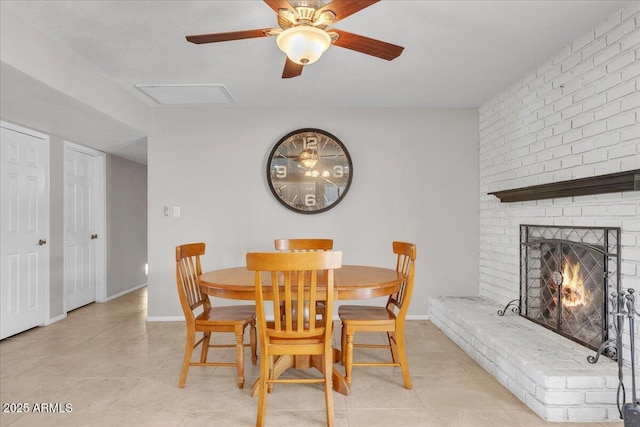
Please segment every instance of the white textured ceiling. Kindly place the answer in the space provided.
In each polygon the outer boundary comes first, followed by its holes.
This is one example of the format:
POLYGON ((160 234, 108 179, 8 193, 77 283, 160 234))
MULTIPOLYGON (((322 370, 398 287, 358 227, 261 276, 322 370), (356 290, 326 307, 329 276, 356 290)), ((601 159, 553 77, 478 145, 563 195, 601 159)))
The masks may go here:
MULTIPOLYGON (((0 4, 94 66, 134 95, 150 105, 158 105, 137 89, 135 85, 223 85, 240 108, 266 107, 317 108, 382 107, 477 107, 540 65, 568 44, 632 1, 564 0, 428 1, 383 0, 337 23, 336 28, 403 46, 405 50, 401 56, 390 62, 332 45, 318 62, 305 68, 301 77, 283 80, 281 76, 285 58, 272 37, 199 45, 187 43, 185 35, 277 27, 276 14, 260 0, 240 1, 140 1, 122 0, 24 1, 0 0, 0 4)), ((2 118, 59 135, 138 162, 146 163, 146 137, 134 130, 120 126, 107 116, 102 121, 95 111, 61 94, 54 94, 43 85, 29 83, 26 77, 6 70, 2 75, 2 118), (29 100, 15 90, 5 90, 10 85, 32 86, 29 100)))
POLYGON ((150 100, 133 88, 136 84, 223 84, 240 107, 268 106, 401 107, 476 107, 533 69, 573 40, 625 5, 629 1, 419 1, 383 0, 337 23, 336 28, 404 46, 405 50, 400 57, 390 62, 334 46, 329 49, 318 62, 305 68, 301 77, 285 80, 281 79, 285 55, 277 49, 274 37, 201 45, 185 42, 185 35, 272 27, 277 27, 275 13, 261 1, 15 1, 3 0, 3 5, 97 67, 121 85, 151 104, 150 100))

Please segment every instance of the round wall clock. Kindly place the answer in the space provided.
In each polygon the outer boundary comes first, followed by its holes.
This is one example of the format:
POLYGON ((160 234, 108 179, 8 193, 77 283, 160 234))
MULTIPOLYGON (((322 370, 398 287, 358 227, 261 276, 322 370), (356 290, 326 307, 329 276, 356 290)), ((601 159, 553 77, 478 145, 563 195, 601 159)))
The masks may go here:
POLYGON ((276 199, 286 207, 299 213, 310 214, 323 212, 337 205, 344 197, 348 191, 352 180, 353 170, 351 158, 344 144, 336 137, 328 132, 318 129, 306 128, 293 131, 283 137, 276 143, 269 156, 267 164, 267 179, 270 188, 276 199))

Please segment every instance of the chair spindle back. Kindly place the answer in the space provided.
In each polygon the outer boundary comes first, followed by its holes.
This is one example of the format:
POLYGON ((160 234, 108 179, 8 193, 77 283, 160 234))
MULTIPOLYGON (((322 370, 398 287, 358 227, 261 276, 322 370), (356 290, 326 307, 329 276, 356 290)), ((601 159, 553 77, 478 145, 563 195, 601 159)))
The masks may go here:
POLYGON ((390 296, 387 305, 387 309, 395 313, 399 316, 405 317, 410 302, 413 289, 414 277, 414 267, 416 256, 416 246, 410 243, 394 241, 393 244, 393 251, 397 256, 396 271, 401 273, 407 278, 401 283, 399 291, 390 296))
POLYGON ((256 306, 259 330, 266 331, 268 336, 276 338, 290 338, 295 339, 318 336, 325 333, 325 325, 321 318, 316 318, 316 301, 325 301, 328 309, 332 308, 334 297, 333 269, 340 268, 342 264, 342 251, 326 251, 324 252, 289 252, 251 253, 247 254, 247 269, 255 271, 256 306), (282 319, 267 327, 266 316, 264 310, 264 301, 272 298, 274 315, 274 319, 282 319), (270 285, 269 295, 265 295, 264 285, 270 285))
POLYGON ((206 309, 210 307, 210 302, 207 295, 202 293, 197 283, 197 278, 202 274, 202 270, 200 258, 205 252, 205 243, 194 243, 192 244, 187 244, 176 247, 176 271, 178 287, 178 291, 182 308, 186 317, 193 319, 194 315, 193 310, 202 305, 206 309))

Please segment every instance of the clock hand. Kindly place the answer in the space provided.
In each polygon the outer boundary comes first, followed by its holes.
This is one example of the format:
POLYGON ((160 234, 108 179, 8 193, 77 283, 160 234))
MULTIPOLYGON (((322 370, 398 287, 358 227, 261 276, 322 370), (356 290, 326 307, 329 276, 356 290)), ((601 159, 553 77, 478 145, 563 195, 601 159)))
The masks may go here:
POLYGON ((335 186, 336 187, 338 187, 335 183, 324 177, 320 176, 319 176, 320 178, 329 183, 335 186))

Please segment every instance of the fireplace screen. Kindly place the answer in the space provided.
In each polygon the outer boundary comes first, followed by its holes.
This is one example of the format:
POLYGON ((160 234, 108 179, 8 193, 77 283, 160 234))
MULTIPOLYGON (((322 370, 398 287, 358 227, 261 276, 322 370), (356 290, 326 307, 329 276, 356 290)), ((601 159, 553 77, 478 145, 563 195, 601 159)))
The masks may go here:
POLYGON ((520 230, 521 242, 521 265, 520 314, 525 317, 562 335, 595 350, 599 350, 615 333, 608 307, 608 294, 620 291, 619 228, 560 227, 556 226, 522 225, 520 230))

